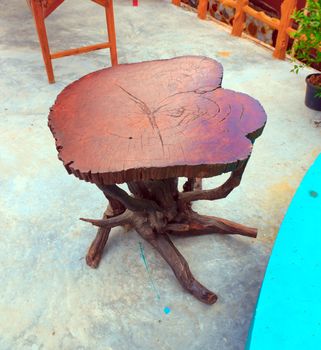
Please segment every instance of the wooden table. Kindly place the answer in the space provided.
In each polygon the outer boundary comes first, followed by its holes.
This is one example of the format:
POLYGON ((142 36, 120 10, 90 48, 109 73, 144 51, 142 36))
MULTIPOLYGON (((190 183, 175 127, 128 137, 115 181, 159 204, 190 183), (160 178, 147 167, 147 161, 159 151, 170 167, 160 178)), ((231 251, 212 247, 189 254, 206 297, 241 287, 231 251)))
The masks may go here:
POLYGON ((218 297, 202 285, 194 278, 185 259, 170 240, 169 235, 187 236, 216 233, 225 234, 238 234, 256 238, 257 230, 220 218, 200 215, 191 209, 191 202, 199 200, 217 200, 225 197, 239 184, 252 150, 254 140, 262 133, 266 120, 266 115, 261 105, 250 96, 221 88, 223 70, 219 63, 206 57, 189 56, 172 59, 121 65, 92 73, 69 85, 60 93, 49 115, 49 126, 55 139, 59 157, 69 174, 73 174, 80 179, 96 184, 110 202, 102 220, 82 219, 100 227, 87 255, 87 264, 92 267, 98 266, 111 228, 129 224, 160 253, 170 266, 182 286, 202 302, 213 304, 218 297), (195 178, 211 177, 231 171, 229 179, 219 187, 209 190, 195 189, 195 178), (188 177, 182 192, 177 189, 178 177, 188 177), (115 184, 127 183, 131 195, 115 184))

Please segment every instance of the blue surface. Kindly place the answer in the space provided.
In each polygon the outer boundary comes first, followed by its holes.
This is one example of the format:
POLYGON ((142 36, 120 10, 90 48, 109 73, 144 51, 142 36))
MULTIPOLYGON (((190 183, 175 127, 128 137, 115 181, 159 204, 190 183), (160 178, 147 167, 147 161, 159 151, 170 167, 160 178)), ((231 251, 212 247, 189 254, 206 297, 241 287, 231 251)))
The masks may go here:
POLYGON ((246 349, 251 350, 297 350, 316 350, 321 349, 321 154, 306 174, 291 203, 282 224, 273 249, 262 286, 251 328, 246 349))

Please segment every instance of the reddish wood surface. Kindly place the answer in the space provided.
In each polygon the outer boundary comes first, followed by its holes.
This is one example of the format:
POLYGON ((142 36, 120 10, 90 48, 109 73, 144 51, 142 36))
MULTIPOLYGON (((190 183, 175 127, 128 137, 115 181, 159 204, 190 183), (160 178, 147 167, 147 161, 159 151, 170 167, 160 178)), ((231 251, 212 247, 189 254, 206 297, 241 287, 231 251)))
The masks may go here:
POLYGON ((69 172, 84 180, 105 185, 139 180, 158 179, 181 176, 194 177, 208 177, 231 171, 249 158, 252 148, 252 141, 261 134, 266 121, 266 115, 260 104, 250 96, 221 88, 222 68, 218 62, 204 57, 190 56, 172 59, 122 65, 92 73, 66 87, 58 97, 49 115, 49 125, 56 140, 56 145, 60 158, 69 172))

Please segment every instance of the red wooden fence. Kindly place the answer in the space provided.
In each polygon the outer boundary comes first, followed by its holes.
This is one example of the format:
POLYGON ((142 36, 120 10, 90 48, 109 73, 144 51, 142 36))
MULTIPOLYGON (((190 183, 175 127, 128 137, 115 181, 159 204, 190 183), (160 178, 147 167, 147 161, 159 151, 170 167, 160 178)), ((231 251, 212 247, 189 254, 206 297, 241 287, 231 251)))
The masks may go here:
MULTIPOLYGON (((293 21, 291 17, 297 5, 297 0, 284 0, 281 6, 281 18, 279 19, 270 17, 262 11, 257 11, 253 8, 249 6, 249 0, 219 0, 223 5, 235 8, 235 14, 231 34, 235 36, 241 36, 245 25, 246 16, 247 14, 268 25, 272 28, 278 31, 275 49, 273 55, 275 58, 284 59, 286 55, 290 34, 295 31, 292 27, 292 23, 293 21)), ((199 0, 198 10, 198 17, 205 20, 208 6, 208 0, 199 0)), ((180 6, 181 0, 172 0, 173 4, 180 6)))

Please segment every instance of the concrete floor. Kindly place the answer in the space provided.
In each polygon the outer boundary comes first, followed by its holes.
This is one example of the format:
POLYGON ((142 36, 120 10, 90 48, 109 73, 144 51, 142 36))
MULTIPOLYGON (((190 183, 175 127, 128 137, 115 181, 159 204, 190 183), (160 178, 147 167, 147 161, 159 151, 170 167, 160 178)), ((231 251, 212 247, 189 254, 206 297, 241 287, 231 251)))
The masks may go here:
MULTIPOLYGON (((140 255, 140 237, 134 232, 112 231, 106 254, 98 270, 87 268, 84 258, 86 250, 95 234, 94 227, 78 220, 79 217, 100 217, 106 203, 101 193, 93 186, 68 175, 57 158, 54 141, 47 126, 47 112, 59 91, 69 83, 87 73, 109 65, 109 56, 104 50, 54 61, 57 84, 48 85, 31 16, 24 2, 13 0, 0 3, 1 94, 0 121, 0 180, 1 186, 0 207, 1 239, 0 250, 0 349, 101 349, 108 350, 147 349, 234 350, 243 349, 257 296, 273 241, 291 198, 303 175, 321 149, 321 128, 315 127, 313 120, 320 119, 320 113, 309 110, 303 104, 306 69, 297 76, 290 72, 291 63, 273 59, 270 51, 248 40, 231 37, 223 27, 212 22, 198 20, 195 14, 173 6, 167 1, 145 0, 135 9, 129 0, 115 0, 115 7, 119 59, 120 63, 172 57, 186 54, 205 55, 219 60, 225 68, 223 86, 250 94, 261 101, 268 115, 268 122, 262 137, 258 140, 241 185, 226 199, 216 203, 200 202, 196 206, 201 212, 229 218, 260 229, 258 239, 254 240, 242 237, 222 237, 218 235, 174 240, 199 280, 219 295, 219 301, 213 306, 203 305, 181 289, 168 266, 146 243, 142 242, 150 270, 150 276, 140 255), (164 314, 164 307, 170 308, 170 314, 164 314)), ((69 0, 47 20, 52 50, 97 42, 105 38, 104 14, 100 7, 85 1, 69 0)), ((205 186, 210 188, 223 179, 205 180, 205 186)))

